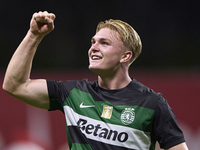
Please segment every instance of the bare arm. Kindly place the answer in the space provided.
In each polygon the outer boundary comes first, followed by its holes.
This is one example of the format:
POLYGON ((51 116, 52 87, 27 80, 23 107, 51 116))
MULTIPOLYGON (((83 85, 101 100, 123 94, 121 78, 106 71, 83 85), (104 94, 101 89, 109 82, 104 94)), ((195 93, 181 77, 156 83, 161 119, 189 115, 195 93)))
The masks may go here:
POLYGON ((168 149, 166 150, 188 150, 188 148, 185 142, 180 144, 179 144, 175 146, 168 149))
POLYGON ((46 35, 54 29, 54 23, 55 15, 51 13, 49 13, 45 11, 46 12, 43 12, 35 13, 32 18, 30 24, 30 28, 27 34, 16 50, 11 59, 6 72, 3 84, 3 89, 11 95, 31 105, 41 108, 48 109, 49 107, 49 101, 46 80, 42 79, 34 80, 30 80, 30 73, 31 71, 33 58, 39 44, 44 37, 46 35))

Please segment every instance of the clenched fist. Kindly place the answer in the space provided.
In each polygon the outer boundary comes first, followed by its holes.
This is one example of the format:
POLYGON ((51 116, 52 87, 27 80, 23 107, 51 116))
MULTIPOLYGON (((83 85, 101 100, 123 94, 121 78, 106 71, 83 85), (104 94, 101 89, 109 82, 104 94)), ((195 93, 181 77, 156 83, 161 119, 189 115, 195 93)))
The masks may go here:
POLYGON ((41 11, 37 13, 35 13, 33 14, 30 25, 30 30, 34 35, 43 36, 47 35, 50 32, 54 29, 54 26, 55 14, 51 13, 46 12, 48 11, 41 12, 41 11))

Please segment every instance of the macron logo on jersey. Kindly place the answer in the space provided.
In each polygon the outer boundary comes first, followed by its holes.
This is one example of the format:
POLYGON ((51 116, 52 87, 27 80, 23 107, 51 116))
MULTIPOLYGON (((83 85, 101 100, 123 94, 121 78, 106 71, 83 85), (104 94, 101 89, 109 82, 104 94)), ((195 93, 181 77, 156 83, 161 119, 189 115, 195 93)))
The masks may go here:
POLYGON ((80 105, 80 108, 86 108, 95 107, 95 105, 83 105, 83 101, 80 105))

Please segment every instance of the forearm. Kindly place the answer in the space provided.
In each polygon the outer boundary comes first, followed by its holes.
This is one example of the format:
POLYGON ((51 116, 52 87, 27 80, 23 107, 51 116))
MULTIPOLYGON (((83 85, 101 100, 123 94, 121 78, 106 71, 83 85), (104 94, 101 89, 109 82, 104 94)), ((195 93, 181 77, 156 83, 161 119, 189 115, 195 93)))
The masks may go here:
POLYGON ((3 89, 10 93, 14 92, 19 85, 26 82, 29 79, 32 66, 32 61, 35 54, 37 48, 43 37, 35 36, 34 36, 29 30, 27 34, 16 50, 11 59, 6 72, 3 85, 3 89))

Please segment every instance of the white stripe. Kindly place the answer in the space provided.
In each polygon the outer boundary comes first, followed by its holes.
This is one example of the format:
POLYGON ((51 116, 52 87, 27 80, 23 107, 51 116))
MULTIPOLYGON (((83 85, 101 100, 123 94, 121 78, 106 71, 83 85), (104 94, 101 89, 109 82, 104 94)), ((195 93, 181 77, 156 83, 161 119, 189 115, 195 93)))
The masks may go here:
MULTIPOLYGON (((112 138, 114 137, 111 137, 109 141, 108 139, 102 137, 96 136, 93 133, 89 134, 86 133, 85 130, 81 130, 84 135, 89 139, 91 139, 97 141, 101 141, 101 142, 113 145, 120 146, 128 148, 135 149, 149 150, 149 148, 151 144, 150 133, 128 127, 106 123, 101 121, 89 118, 90 117, 83 116, 75 112, 68 106, 64 106, 65 115, 67 124, 67 126, 77 126, 77 122, 78 122, 80 118, 88 121, 86 127, 88 124, 96 126, 96 125, 100 125, 101 129, 98 130, 98 135, 101 131, 100 130, 104 128, 109 130, 116 131, 118 132, 118 136, 121 133, 127 133, 128 135, 128 140, 125 142, 121 142, 117 140, 113 141, 112 138)), ((123 136, 120 138, 124 139, 124 135, 122 134, 123 136)), ((92 129, 89 129, 90 132, 92 132, 92 129)))

